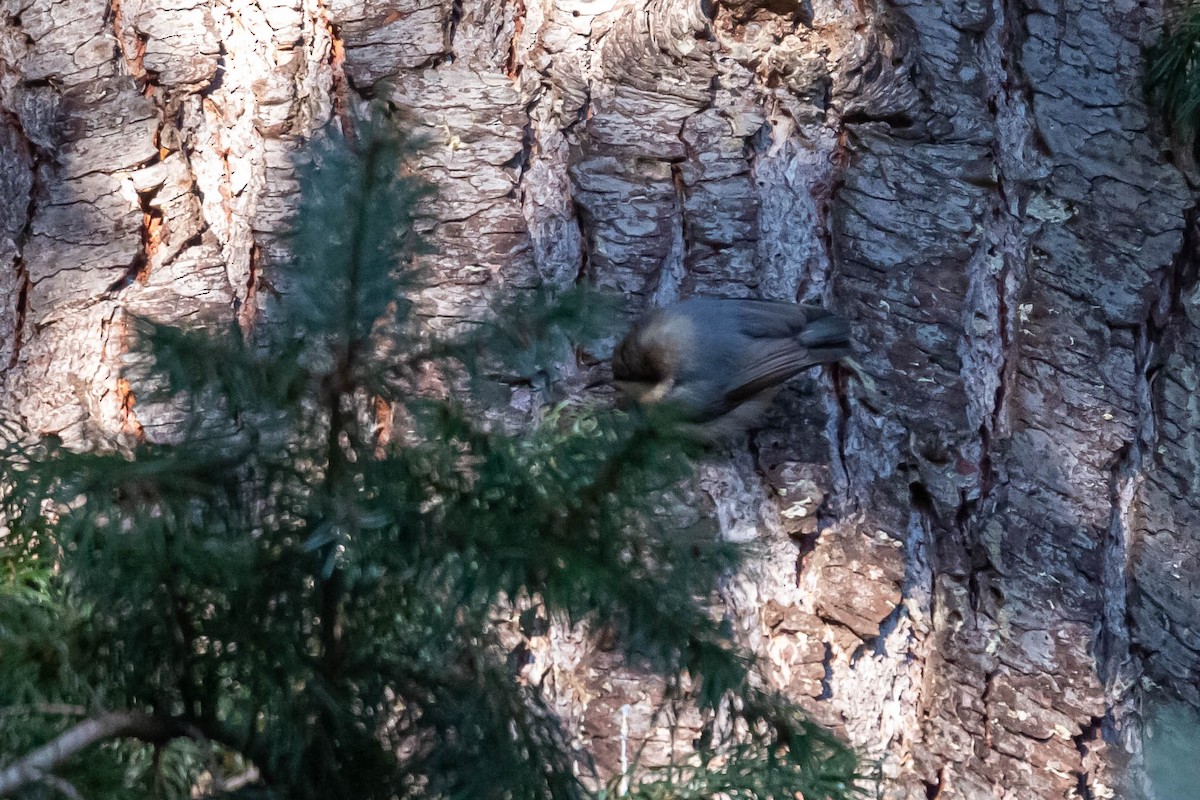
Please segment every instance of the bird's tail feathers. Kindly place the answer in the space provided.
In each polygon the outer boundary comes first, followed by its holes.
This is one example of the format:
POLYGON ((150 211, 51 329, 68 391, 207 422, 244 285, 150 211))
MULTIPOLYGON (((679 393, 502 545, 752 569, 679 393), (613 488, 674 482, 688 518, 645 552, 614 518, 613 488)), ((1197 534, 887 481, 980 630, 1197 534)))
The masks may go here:
POLYGON ((850 326, 847 319, 839 315, 832 314, 811 321, 804 328, 798 338, 805 347, 815 350, 826 351, 839 351, 836 355, 832 355, 830 360, 837 359, 849 351, 850 341, 850 326))

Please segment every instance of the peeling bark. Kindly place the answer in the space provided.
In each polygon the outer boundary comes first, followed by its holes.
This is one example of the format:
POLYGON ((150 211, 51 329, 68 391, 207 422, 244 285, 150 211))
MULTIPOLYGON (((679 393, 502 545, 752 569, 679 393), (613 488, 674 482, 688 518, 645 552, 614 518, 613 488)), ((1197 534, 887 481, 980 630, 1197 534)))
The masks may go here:
MULTIPOLYGON (((272 325, 274 299, 287 290, 285 230, 296 190, 293 152, 318 127, 375 97, 404 108, 430 143, 418 166, 438 187, 420 311, 435 328, 480 315, 497 294, 587 280, 625 293, 630 313, 694 293, 828 301, 850 315, 873 392, 839 369, 794 382, 747 447, 702 468, 702 485, 719 535, 743 542, 749 558, 719 598, 742 638, 762 657, 764 675, 881 763, 880 798, 1121 798, 1145 787, 1140 751, 1143 700, 1161 692, 1199 706, 1200 642, 1195 630, 1200 516, 1200 321, 1191 176, 1174 165, 1140 98, 1140 47, 1156 33, 1162 3, 1127 0, 706 2, 699 0, 282 0, 256 4, 6 0, 0 51, 0 406, 35 431, 58 434, 71 445, 111 446, 170 435, 172 410, 140 405, 120 374, 126 313, 208 324, 272 325)), ((540 681, 609 777, 618 767, 621 736, 656 764, 687 743, 694 720, 656 713, 666 687, 620 661, 587 631, 517 620, 510 633, 527 679, 540 681)), ((592 359, 567 376, 571 392, 595 378, 592 359)), ((512 408, 530 414, 534 399, 516 387, 512 408)))

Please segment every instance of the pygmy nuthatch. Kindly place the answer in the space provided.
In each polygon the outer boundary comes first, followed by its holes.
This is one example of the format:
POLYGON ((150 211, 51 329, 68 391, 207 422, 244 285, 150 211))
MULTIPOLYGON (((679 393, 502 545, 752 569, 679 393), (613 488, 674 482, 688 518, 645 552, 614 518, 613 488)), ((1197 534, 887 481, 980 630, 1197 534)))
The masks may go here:
POLYGON ((812 365, 835 361, 850 353, 848 320, 817 306, 765 300, 696 298, 646 313, 618 345, 612 359, 614 383, 629 398, 640 405, 662 403, 678 410, 701 437, 716 440, 742 434, 763 414, 783 383, 812 365))

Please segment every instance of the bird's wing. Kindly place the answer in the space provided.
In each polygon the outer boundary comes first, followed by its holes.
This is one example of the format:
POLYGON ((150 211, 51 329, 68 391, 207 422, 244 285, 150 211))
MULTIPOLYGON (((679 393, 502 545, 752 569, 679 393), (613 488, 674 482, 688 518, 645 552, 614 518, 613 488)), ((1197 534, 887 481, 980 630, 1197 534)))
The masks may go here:
POLYGON ((794 339, 768 339, 755 341, 737 373, 731 379, 724 399, 730 407, 738 405, 765 390, 780 384, 812 365, 835 359, 846 352, 840 351, 835 353, 825 349, 815 351, 802 345, 794 339))
POLYGON ((732 407, 767 389, 780 384, 812 365, 834 361, 849 353, 849 325, 845 319, 819 306, 760 300, 730 301, 736 304, 738 327, 750 344, 739 359, 740 368, 731 378, 725 400, 732 407))
POLYGON ((831 312, 819 306, 777 301, 744 299, 724 301, 735 305, 739 326, 744 334, 753 338, 771 339, 789 337, 801 332, 816 320, 831 316, 831 312))

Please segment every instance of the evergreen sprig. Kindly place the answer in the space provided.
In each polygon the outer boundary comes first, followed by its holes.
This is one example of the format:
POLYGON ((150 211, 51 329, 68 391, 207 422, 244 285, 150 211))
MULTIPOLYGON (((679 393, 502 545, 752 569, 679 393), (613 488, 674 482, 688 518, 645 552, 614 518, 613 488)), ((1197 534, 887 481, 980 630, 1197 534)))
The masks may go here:
POLYGON ((1200 4, 1187 0, 1170 15, 1158 40, 1145 50, 1144 87, 1150 107, 1164 119, 1172 129, 1186 139, 1192 139, 1200 122, 1200 4))
MULTIPOLYGON (((594 409, 558 407, 518 436, 501 425, 480 386, 504 382, 549 387, 552 362, 569 354, 569 344, 601 333, 608 301, 586 289, 529 292, 452 337, 432 338, 420 329, 409 300, 419 283, 412 262, 427 247, 415 231, 427 186, 404 170, 414 146, 384 114, 360 122, 353 140, 331 132, 309 150, 279 321, 249 340, 238 330, 182 330, 139 319, 131 371, 139 396, 183 404, 180 427, 127 451, 72 452, 53 440, 7 448, 0 474, 7 523, 5 583, 0 584, 0 713, 26 721, 1 733, 0 772, 82 716, 123 708, 161 734, 157 745, 110 741, 99 759, 73 759, 55 775, 90 786, 96 797, 186 797, 205 786, 211 795, 306 798, 582 798, 594 796, 576 775, 587 762, 536 689, 522 684, 499 644, 494 611, 517 598, 541 605, 548 616, 603 622, 643 667, 660 671, 672 687, 690 685, 711 730, 685 789, 656 780, 637 790, 643 797, 695 797, 698 785, 739 797, 846 797, 853 793, 854 758, 786 701, 753 688, 752 665, 703 604, 737 556, 732 548, 651 512, 689 476, 689 443, 673 434, 670 420, 594 409), (417 389, 415 376, 432 367, 450 389, 440 397, 417 389), (712 733, 731 712, 748 738, 732 745, 712 733), (381 438, 373 414, 382 404, 404 421, 381 438), (220 775, 255 770, 252 786, 226 791, 220 775), (80 713, 58 717, 47 710, 67 704, 80 713)), ((56 789, 35 781, 19 796, 40 797, 56 789)))

